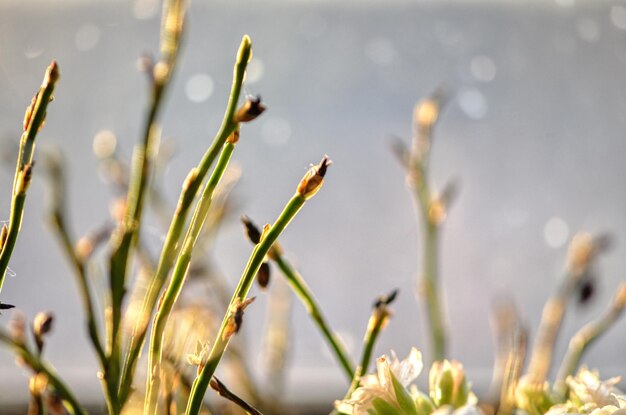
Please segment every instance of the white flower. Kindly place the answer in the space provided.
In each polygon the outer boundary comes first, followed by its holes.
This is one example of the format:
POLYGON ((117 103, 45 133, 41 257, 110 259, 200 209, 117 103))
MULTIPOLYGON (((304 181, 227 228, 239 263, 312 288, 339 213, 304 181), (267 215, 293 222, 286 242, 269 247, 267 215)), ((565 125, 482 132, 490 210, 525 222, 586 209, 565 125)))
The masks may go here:
POLYGON ((624 397, 618 395, 624 395, 614 386, 620 382, 619 376, 604 381, 600 381, 597 371, 589 371, 586 367, 582 367, 578 372, 575 377, 568 377, 566 381, 570 389, 570 399, 584 408, 585 412, 592 413, 598 415, 611 412, 601 412, 595 413, 597 409, 602 409, 605 407, 614 407, 618 409, 623 407, 624 397))
POLYGON ((423 367, 421 351, 420 353, 416 348, 412 348, 408 357, 400 362, 393 350, 390 358, 385 355, 378 358, 376 362, 377 369, 376 374, 362 376, 360 382, 361 386, 354 391, 349 399, 335 402, 336 409, 342 413, 354 415, 367 415, 369 409, 373 409, 373 401, 378 398, 397 409, 399 414, 402 414, 402 404, 398 400, 393 379, 394 378, 404 387, 408 386, 411 382, 417 378, 423 367))

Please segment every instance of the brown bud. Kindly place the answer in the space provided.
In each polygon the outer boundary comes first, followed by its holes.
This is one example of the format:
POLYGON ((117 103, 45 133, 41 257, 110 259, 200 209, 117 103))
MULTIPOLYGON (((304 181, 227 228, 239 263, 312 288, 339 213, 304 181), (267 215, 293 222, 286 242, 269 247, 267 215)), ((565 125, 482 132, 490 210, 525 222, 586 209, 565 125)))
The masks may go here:
POLYGON ((323 180, 327 170, 327 167, 332 163, 327 156, 324 156, 319 164, 310 168, 301 181, 296 191, 307 200, 314 196, 323 184, 323 180))
POLYGON ((254 301, 257 297, 252 297, 241 302, 238 298, 235 302, 231 307, 229 319, 225 328, 222 335, 222 340, 226 340, 235 334, 238 333, 241 328, 243 322, 243 318, 244 312, 246 307, 254 301))
POLYGON ((228 136, 226 141, 229 143, 234 144, 236 144, 239 140, 240 136, 240 132, 238 128, 237 128, 228 136))
POLYGON ((46 374, 40 372, 31 377, 29 383, 29 388, 32 395, 36 397, 41 397, 45 391, 47 387, 48 383, 48 378, 46 374))
POLYGON ((244 214, 241 218, 242 223, 243 223, 245 228, 245 232, 249 240, 255 245, 259 243, 261 239, 261 233, 257 226, 246 216, 244 214))
POLYGON ((259 116, 264 112, 266 108, 261 102, 261 97, 259 96, 248 98, 244 103, 236 112, 232 120, 236 123, 245 122, 249 122, 255 119, 259 116))
POLYGON ((41 312, 37 314, 33 321, 33 332, 36 337, 42 337, 51 331, 54 319, 53 313, 48 311, 49 312, 41 312))
POLYGON ((263 262, 260 267, 258 273, 257 271, 256 279, 259 285, 262 289, 266 289, 269 284, 271 275, 271 270, 268 262, 263 262))

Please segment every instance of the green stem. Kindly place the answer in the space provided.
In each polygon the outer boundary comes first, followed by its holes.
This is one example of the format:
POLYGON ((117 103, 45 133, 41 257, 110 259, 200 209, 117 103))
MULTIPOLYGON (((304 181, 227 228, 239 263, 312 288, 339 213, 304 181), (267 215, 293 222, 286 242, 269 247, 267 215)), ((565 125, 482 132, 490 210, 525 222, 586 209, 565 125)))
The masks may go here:
MULTIPOLYGON (((423 245, 422 270, 420 280, 420 286, 418 290, 425 299, 433 359, 435 361, 444 359, 446 348, 446 338, 443 314, 441 303, 438 276, 438 226, 431 218, 429 214, 431 206, 431 192, 427 183, 427 174, 421 160, 413 160, 414 192, 417 204, 421 212, 422 225, 424 229, 423 234, 423 245)), ((427 153, 421 157, 427 157, 427 153)))
POLYGON ((37 373, 45 373, 49 384, 66 404, 66 408, 70 414, 77 415, 81 415, 87 413, 80 405, 70 390, 58 376, 53 369, 47 365, 35 354, 30 351, 25 345, 15 341, 6 333, 0 330, 0 341, 13 349, 17 355, 19 355, 30 368, 37 373))
POLYGON ((336 334, 332 331, 310 289, 300 274, 284 259, 282 255, 275 255, 271 257, 283 273, 292 289, 304 305, 309 315, 318 327, 334 353, 349 380, 352 380, 355 370, 355 366, 336 334))
MULTIPOLYGON (((348 391, 344 397, 344 400, 349 399, 353 393, 358 387, 362 376, 367 373, 369 367, 376 342, 389 317, 389 312, 385 306, 380 307, 376 307, 372 313, 363 342, 363 349, 360 362, 353 375, 351 384, 348 391)), ((333 410, 331 415, 335 415, 339 414, 338 410, 333 410)))
POLYGON ((233 81, 227 108, 221 127, 211 145, 204 155, 197 167, 197 176, 183 188, 163 246, 155 274, 142 302, 141 310, 132 331, 122 372, 122 376, 119 389, 120 401, 125 402, 130 392, 138 358, 145 341, 149 321, 168 274, 172 267, 177 256, 179 240, 186 222, 188 212, 207 173, 230 134, 234 131, 237 125, 233 120, 239 98, 247 64, 252 52, 250 37, 244 36, 240 46, 234 70, 233 81))
POLYGON ((586 271, 584 272, 568 272, 562 282, 556 293, 551 296, 546 302, 543 309, 540 323, 528 367, 528 373, 532 381, 538 384, 542 384, 546 379, 550 370, 555 345, 567 307, 567 302, 574 292, 577 284, 586 271))
POLYGON ((626 305, 626 283, 623 283, 618 289, 618 293, 607 310, 604 315, 586 325, 575 334, 570 341, 569 346, 558 373, 555 383, 555 389, 562 397, 566 397, 568 388, 566 382, 568 376, 573 375, 579 365, 583 355, 586 351, 594 342, 611 328, 621 315, 626 305))
MULTIPOLYGON (((87 319, 87 329, 90 340, 96 352, 102 372, 105 373, 108 366, 108 362, 100 335, 100 331, 98 327, 97 322, 94 304, 93 297, 89 288, 86 267, 85 263, 79 258, 75 251, 68 232, 63 215, 59 210, 51 214, 52 220, 64 250, 75 270, 74 274, 76 275, 80 294, 87 319)), ((110 412, 114 410, 113 403, 116 399, 116 391, 115 386, 110 379, 105 376, 102 380, 105 391, 105 401, 110 412)))
POLYGON ((244 302, 256 275, 268 251, 281 233, 305 203, 306 199, 302 194, 296 193, 287 204, 281 214, 262 240, 255 246, 225 315, 221 326, 207 362, 198 376, 194 381, 186 411, 186 415, 198 415, 203 399, 212 377, 228 345, 231 336, 224 336, 226 328, 234 317, 237 305, 244 302))
POLYGON ((180 253, 176 262, 170 284, 166 290, 162 301, 156 313, 152 331, 149 355, 148 373, 146 391, 146 398, 144 408, 144 414, 156 414, 160 379, 160 368, 162 357, 162 349, 165 327, 174 305, 180 293, 188 271, 192 253, 201 231, 211 204, 213 193, 227 167, 234 149, 234 143, 229 142, 224 145, 222 153, 211 176, 208 181, 197 205, 180 253))
POLYGON ((55 86, 59 76, 58 65, 54 60, 48 67, 41 87, 28 110, 24 125, 24 130, 20 142, 19 153, 17 161, 12 193, 11 211, 9 221, 7 238, 0 251, 0 292, 1 292, 8 265, 18 237, 22 222, 27 188, 30 180, 30 174, 25 174, 32 166, 35 141, 38 132, 44 123, 48 104, 52 99, 55 86))

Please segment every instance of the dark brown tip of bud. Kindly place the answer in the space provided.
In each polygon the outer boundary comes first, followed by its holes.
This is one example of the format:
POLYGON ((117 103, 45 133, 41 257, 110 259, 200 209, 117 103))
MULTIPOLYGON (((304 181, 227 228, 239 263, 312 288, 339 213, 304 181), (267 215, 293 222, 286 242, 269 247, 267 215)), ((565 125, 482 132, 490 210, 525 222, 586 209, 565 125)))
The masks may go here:
POLYGON ((386 306, 392 303, 396 298, 399 292, 399 289, 394 289, 394 290, 389 293, 390 294, 383 295, 377 298, 373 305, 373 308, 379 308, 383 306, 386 306))
POLYGON ((582 305, 589 303, 590 299, 591 301, 596 291, 596 278, 592 276, 588 276, 582 280, 579 284, 578 289, 578 303, 582 305))
POLYGON ((325 176, 327 169, 328 166, 332 164, 332 161, 329 159, 327 155, 325 155, 317 167, 317 174, 323 178, 325 176))
POLYGON ((35 336, 39 338, 48 333, 52 330, 53 320, 54 322, 54 316, 52 312, 41 312, 36 315, 33 321, 33 332, 35 336))
POLYGON ((266 289, 269 284, 271 275, 271 270, 270 266, 268 262, 263 262, 260 267, 258 272, 257 273, 256 279, 259 285, 262 289, 266 289))
POLYGON ((10 304, 0 303, 0 310, 6 310, 15 308, 15 306, 10 304))
POLYGON ((245 227, 246 234, 249 240, 256 245, 260 242, 261 238, 261 233, 258 227, 246 216, 242 214, 241 220, 245 227))
POLYGON ((49 66, 48 67, 46 74, 46 78, 44 82, 48 81, 53 83, 57 81, 58 80, 60 75, 59 73, 59 69, 58 64, 56 60, 52 60, 49 66))
POLYGON ((255 97, 248 97, 244 103, 236 112, 234 116, 234 121, 237 123, 244 122, 248 122, 253 120, 263 113, 267 108, 262 104, 260 94, 255 97))

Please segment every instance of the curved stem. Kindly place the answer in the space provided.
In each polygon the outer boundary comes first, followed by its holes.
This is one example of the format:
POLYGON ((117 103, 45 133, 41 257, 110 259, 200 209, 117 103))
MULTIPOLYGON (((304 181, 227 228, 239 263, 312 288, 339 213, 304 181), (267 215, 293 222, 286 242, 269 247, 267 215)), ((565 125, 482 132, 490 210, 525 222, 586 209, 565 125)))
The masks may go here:
POLYGON ((352 380, 355 370, 355 366, 340 340, 331 329, 317 302, 302 276, 284 259, 282 255, 272 255, 271 257, 283 273, 292 289, 304 305, 310 317, 318 327, 331 349, 334 353, 348 379, 352 380))
POLYGON ((31 369, 37 373, 42 373, 46 375, 49 385, 51 385, 62 400, 66 403, 66 407, 69 413, 75 415, 82 415, 87 413, 80 405, 76 398, 70 390, 58 376, 55 371, 42 361, 40 357, 30 351, 25 345, 15 341, 6 333, 0 330, 0 341, 13 349, 24 361, 31 369))
POLYGON ((244 302, 260 266, 269 250, 278 237, 305 203, 306 199, 302 194, 296 193, 287 204, 281 214, 262 240, 255 246, 227 310, 213 347, 206 363, 194 381, 186 411, 186 415, 198 415, 204 396, 215 371, 228 345, 231 336, 225 336, 226 330, 234 316, 238 305, 244 302))
POLYGON ((225 143, 222 153, 214 170, 206 185, 202 195, 197 205, 180 253, 176 262, 170 284, 166 290, 155 317, 152 332, 150 347, 146 393, 146 398, 144 406, 144 415, 156 413, 160 380, 160 367, 162 356, 162 347, 165 327, 174 305, 180 293, 188 271, 193 249, 204 224, 212 199, 213 193, 227 167, 234 148, 234 143, 225 143))
POLYGON ((239 98, 247 64, 252 52, 251 43, 249 36, 244 36, 237 55, 237 59, 234 69, 233 81, 227 108, 221 127, 211 145, 202 158, 196 169, 197 175, 183 188, 163 246, 155 274, 143 299, 140 313, 134 325, 122 371, 122 375, 119 390, 121 402, 125 402, 129 394, 138 358, 145 341, 149 321, 168 274, 172 267, 177 256, 178 248, 177 248, 189 211, 197 192, 210 168, 229 135, 233 133, 237 125, 233 120, 239 98))
POLYGON ((573 375, 579 365, 583 355, 590 345, 594 342, 611 328, 621 315, 626 305, 626 282, 621 284, 615 297, 606 312, 596 320, 589 323, 582 328, 574 335, 570 341, 568 349, 564 357, 555 382, 555 388, 560 395, 564 397, 567 395, 567 388, 566 380, 568 376, 573 375))
POLYGON ((44 123, 48 104, 52 99, 53 94, 59 75, 59 70, 56 61, 52 61, 48 67, 42 84, 27 110, 24 122, 24 131, 21 138, 12 192, 11 209, 7 236, 5 242, 0 248, 0 292, 1 292, 7 268, 20 230, 23 217, 26 192, 30 181, 36 135, 44 123))

